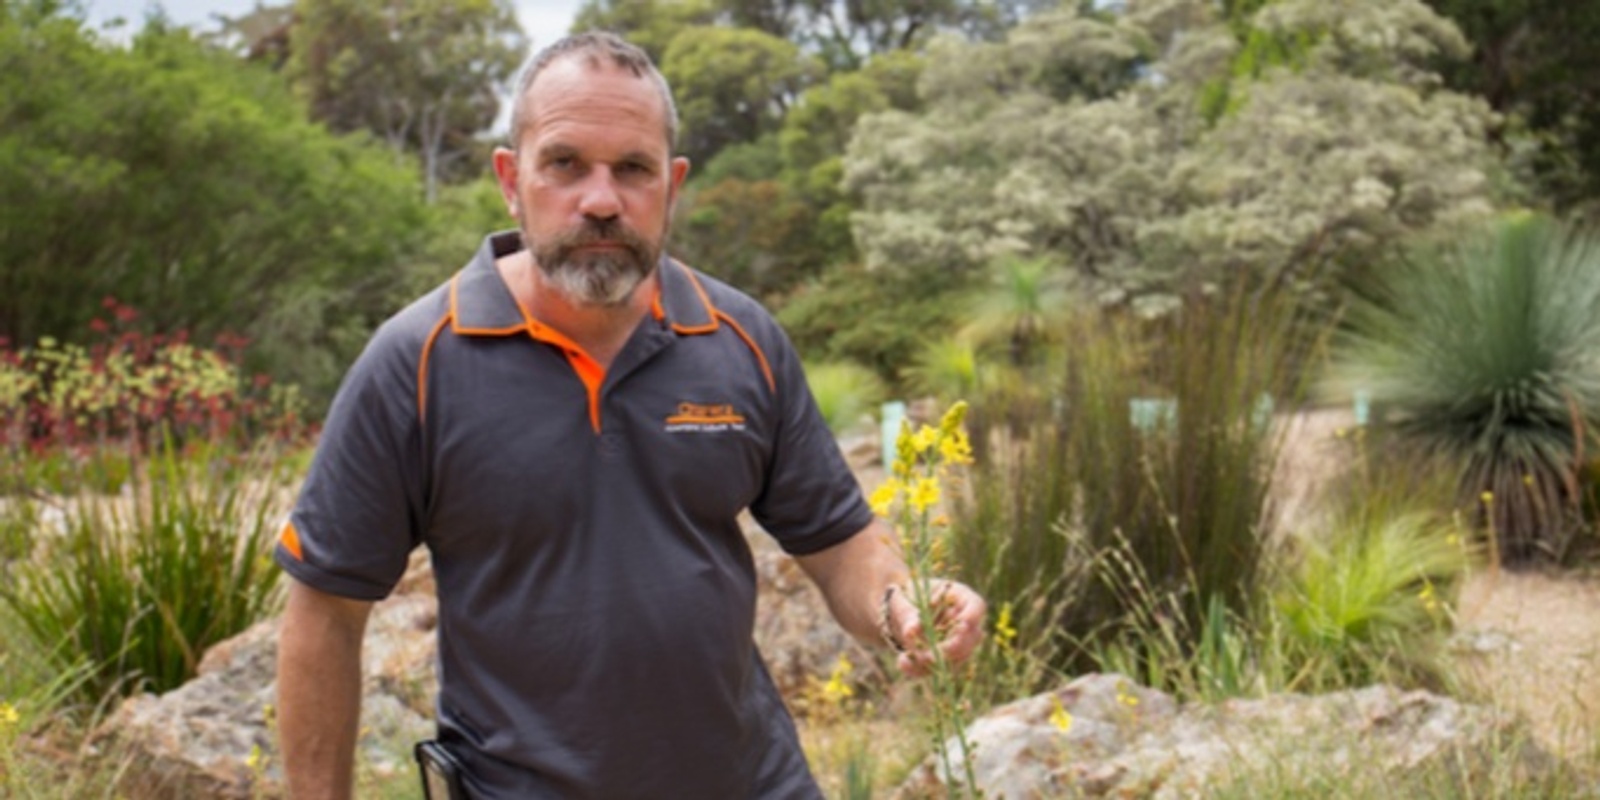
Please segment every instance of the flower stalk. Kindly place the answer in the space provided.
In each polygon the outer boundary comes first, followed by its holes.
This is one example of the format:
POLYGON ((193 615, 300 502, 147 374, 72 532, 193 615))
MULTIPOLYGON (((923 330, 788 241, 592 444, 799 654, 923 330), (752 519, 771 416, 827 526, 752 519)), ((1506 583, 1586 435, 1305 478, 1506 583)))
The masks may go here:
POLYGON ((938 512, 945 486, 955 479, 955 469, 972 463, 972 451, 963 423, 968 405, 959 401, 946 412, 936 427, 903 425, 897 440, 890 478, 871 495, 873 511, 890 520, 899 533, 901 549, 910 574, 905 594, 917 611, 921 641, 906 644, 927 650, 930 661, 926 690, 933 714, 933 739, 952 797, 982 797, 976 782, 973 746, 967 736, 967 713, 961 677, 940 646, 953 620, 944 592, 945 583, 937 576, 948 572, 948 518, 938 512), (947 745, 953 739, 960 758, 947 745))

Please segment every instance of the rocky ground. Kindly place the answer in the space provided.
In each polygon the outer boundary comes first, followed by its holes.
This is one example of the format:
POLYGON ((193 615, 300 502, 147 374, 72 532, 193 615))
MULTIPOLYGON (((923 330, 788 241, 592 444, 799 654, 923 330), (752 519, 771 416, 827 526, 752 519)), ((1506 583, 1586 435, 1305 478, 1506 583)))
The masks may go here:
POLYGON ((1477 574, 1465 584, 1460 602, 1456 652, 1464 669, 1465 691, 1493 705, 1515 711, 1525 717, 1541 744, 1551 751, 1576 758, 1600 754, 1600 581, 1577 574, 1561 575, 1501 572, 1477 574))

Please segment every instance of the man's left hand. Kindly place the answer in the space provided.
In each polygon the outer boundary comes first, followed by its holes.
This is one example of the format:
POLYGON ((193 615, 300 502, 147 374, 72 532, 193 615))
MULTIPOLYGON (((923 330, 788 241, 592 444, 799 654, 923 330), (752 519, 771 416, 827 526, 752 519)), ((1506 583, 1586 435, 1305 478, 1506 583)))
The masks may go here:
POLYGON ((894 586, 886 595, 883 614, 884 637, 899 648, 898 667, 909 677, 922 677, 931 670, 936 657, 928 644, 918 607, 917 586, 925 587, 929 608, 937 634, 934 638, 944 659, 953 666, 966 662, 982 641, 986 604, 983 598, 970 587, 955 581, 932 579, 923 584, 894 586))

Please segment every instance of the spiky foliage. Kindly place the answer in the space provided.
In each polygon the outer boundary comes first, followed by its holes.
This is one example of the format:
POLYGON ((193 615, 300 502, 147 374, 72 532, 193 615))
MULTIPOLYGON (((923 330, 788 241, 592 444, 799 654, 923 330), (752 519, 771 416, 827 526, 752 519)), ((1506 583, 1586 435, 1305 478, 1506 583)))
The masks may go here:
POLYGON ((61 670, 75 669, 86 660, 93 671, 73 687, 79 699, 92 704, 112 694, 171 690, 193 677, 204 649, 247 628, 278 609, 280 572, 271 565, 270 552, 287 477, 271 466, 269 453, 232 465, 221 448, 200 448, 191 454, 180 454, 169 442, 136 472, 125 497, 82 496, 65 516, 66 534, 12 567, 11 581, 0 586, 0 601, 41 651, 50 653, 61 670))
POLYGON ((1344 391, 1364 387, 1404 445, 1459 466, 1462 498, 1481 509, 1480 518, 1497 537, 1500 556, 1510 564, 1563 556, 1578 530, 1577 471, 1585 441, 1600 406, 1600 238, 1544 217, 1522 214, 1505 217, 1489 229, 1456 241, 1415 250, 1377 276, 1354 303, 1335 383, 1344 391))
POLYGON ((841 433, 859 424, 876 410, 877 405, 888 395, 883 383, 873 371, 855 363, 844 360, 805 365, 807 381, 825 421, 834 433, 841 433))
POLYGON ((943 402, 952 402, 958 399, 976 396, 980 389, 980 369, 977 349, 969 338, 956 336, 943 336, 927 340, 917 354, 912 364, 903 371, 904 380, 910 389, 931 395, 943 402))
POLYGON ((1378 681, 1437 684, 1442 674, 1436 654, 1427 648, 1438 640, 1423 634, 1448 628, 1446 602, 1467 565, 1467 552, 1446 522, 1424 512, 1384 518, 1359 516, 1342 520, 1323 536, 1300 540, 1305 548, 1281 582, 1272 602, 1282 629, 1280 643, 1294 667, 1294 689, 1325 690, 1378 681))
POLYGON ((1008 257, 998 260, 992 267, 991 286, 976 295, 970 319, 962 331, 962 335, 981 346, 998 345, 1003 347, 1008 363, 1020 367, 1031 365, 1042 355, 1041 346, 1059 334, 1069 308, 1069 297, 1064 284, 1065 271, 1043 258, 1028 259, 1008 257))
MULTIPOLYGON (((959 520, 955 559, 995 602, 1029 596, 1028 610, 1056 614, 1042 628, 1088 648, 1056 650, 1055 663, 1066 670, 1091 666, 1083 660, 1097 641, 1113 640, 1138 623, 1136 608, 1156 608, 1173 620, 1181 648, 1199 648, 1208 618, 1249 615, 1258 605, 1264 557, 1261 529, 1279 433, 1262 398, 1268 394, 1284 407, 1297 394, 1294 368, 1307 354, 1298 298, 1285 293, 1257 295, 1241 291, 1191 295, 1177 316, 1157 323, 1100 314, 1086 315, 1065 332, 1065 378, 1049 403, 1029 408, 1022 425, 1008 425, 973 478, 973 501, 959 520), (1174 410, 1153 425, 1141 426, 1131 412, 1132 400, 1159 396, 1174 410), (1135 582, 1142 597, 1129 596, 1135 582)), ((1019 611, 1018 630, 1038 629, 1038 621, 1019 611)), ((1019 421, 1013 415, 991 408, 991 420, 1019 421)), ((1163 655, 1142 650, 1129 656, 1136 661, 1163 655)))

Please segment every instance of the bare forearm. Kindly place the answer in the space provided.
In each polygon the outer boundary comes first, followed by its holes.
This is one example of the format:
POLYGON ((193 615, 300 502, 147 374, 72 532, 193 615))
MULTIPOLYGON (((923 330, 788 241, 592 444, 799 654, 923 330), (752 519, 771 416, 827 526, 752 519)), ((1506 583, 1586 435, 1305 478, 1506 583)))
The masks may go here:
POLYGON ((880 521, 874 521, 869 527, 845 542, 830 549, 797 560, 818 585, 827 601, 831 612, 844 629, 864 644, 879 646, 884 644, 881 626, 883 596, 889 586, 905 584, 908 571, 894 543, 892 531, 880 521))
POLYGON ((295 800, 347 800, 352 796, 354 751, 359 722, 361 690, 360 655, 368 604, 334 598, 296 583, 292 586, 280 636, 278 660, 278 714, 280 742, 291 796, 295 800))

